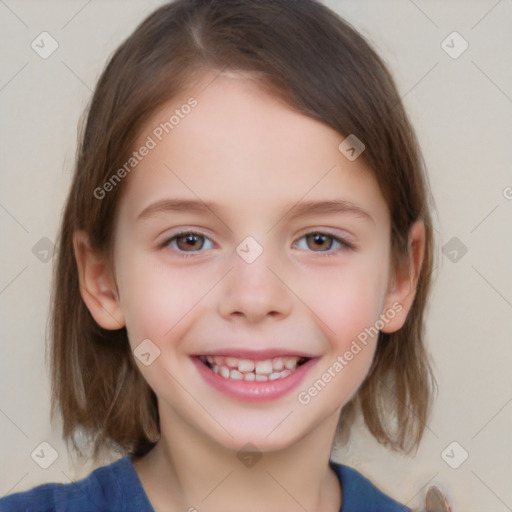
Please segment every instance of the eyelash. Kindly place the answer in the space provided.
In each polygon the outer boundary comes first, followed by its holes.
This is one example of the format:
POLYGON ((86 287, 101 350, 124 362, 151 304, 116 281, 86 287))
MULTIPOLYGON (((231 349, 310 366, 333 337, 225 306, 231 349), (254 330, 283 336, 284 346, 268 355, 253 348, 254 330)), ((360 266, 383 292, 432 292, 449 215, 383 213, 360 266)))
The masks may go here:
MULTIPOLYGON (((340 252, 344 252, 356 249, 355 248, 354 244, 344 239, 323 231, 311 231, 302 235, 297 241, 301 240, 310 235, 322 235, 333 240, 333 243, 337 243, 341 246, 335 250, 330 249, 326 251, 308 251, 313 253, 317 253, 323 257, 331 257, 336 255, 340 252)), ((195 235, 211 241, 208 236, 200 232, 188 230, 185 230, 174 234, 163 242, 160 247, 163 249, 169 247, 172 242, 181 237, 187 235, 195 235)), ((202 250, 190 251, 183 251, 178 248, 172 248, 184 258, 188 258, 193 257, 199 253, 203 252, 202 250)))

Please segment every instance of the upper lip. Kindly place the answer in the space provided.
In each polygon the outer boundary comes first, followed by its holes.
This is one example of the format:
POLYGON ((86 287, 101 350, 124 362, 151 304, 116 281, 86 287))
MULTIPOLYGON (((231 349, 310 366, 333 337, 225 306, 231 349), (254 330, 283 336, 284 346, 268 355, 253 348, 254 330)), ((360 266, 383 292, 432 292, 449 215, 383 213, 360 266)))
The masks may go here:
POLYGON ((201 353, 193 354, 197 357, 202 356, 220 356, 231 357, 241 359, 246 359, 259 360, 272 359, 278 357, 301 357, 310 359, 318 356, 300 350, 280 349, 253 350, 244 348, 226 348, 222 349, 212 350, 201 353))

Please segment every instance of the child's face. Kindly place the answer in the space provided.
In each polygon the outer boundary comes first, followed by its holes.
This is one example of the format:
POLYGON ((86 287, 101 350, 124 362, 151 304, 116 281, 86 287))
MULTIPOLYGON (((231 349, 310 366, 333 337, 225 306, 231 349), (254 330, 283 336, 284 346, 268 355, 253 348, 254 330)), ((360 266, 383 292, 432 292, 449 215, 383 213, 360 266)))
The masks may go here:
MULTIPOLYGON (((388 209, 375 180, 360 158, 351 162, 337 149, 343 137, 322 123, 295 112, 244 79, 221 76, 202 91, 206 81, 152 116, 135 148, 146 144, 148 135, 157 143, 129 175, 119 208, 114 249, 115 277, 119 294, 119 313, 126 323, 132 350, 148 338, 161 352, 148 367, 135 358, 141 372, 158 397, 162 429, 187 428, 236 450, 250 441, 262 451, 286 447, 323 426, 332 433, 342 406, 357 390, 369 370, 378 337, 367 336, 366 345, 361 342, 365 328, 373 327, 380 314, 391 308, 394 300, 390 262, 390 222, 388 209), (185 104, 191 95, 199 102, 159 142, 154 130, 185 104), (218 366, 239 367, 254 378, 236 369, 231 380, 216 374, 198 359, 202 355, 218 355, 218 366), (287 356, 283 361, 273 360, 273 379, 263 382, 250 371, 251 365, 280 355, 287 356), (354 207, 330 211, 313 210, 297 214, 305 204, 339 201, 354 207), (171 209, 172 200, 190 201, 196 208, 171 209), (309 362, 295 370, 293 356, 309 356, 309 362), (197 234, 172 239, 182 231, 197 234), (290 375, 280 366, 289 362, 290 375)), ((396 310, 384 329, 393 330, 404 319, 396 310)), ((259 366, 260 375, 268 375, 268 362, 259 366)))

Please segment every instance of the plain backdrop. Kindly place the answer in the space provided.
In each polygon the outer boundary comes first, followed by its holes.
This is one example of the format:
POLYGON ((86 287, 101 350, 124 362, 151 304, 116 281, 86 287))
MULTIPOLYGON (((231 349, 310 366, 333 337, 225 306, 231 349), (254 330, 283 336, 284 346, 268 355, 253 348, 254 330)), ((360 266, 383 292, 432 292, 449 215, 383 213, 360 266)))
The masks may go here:
MULTIPOLYGON (((414 457, 399 456, 377 444, 358 420, 349 445, 335 450, 334 458, 358 469, 386 492, 410 506, 419 506, 427 484, 437 481, 449 494, 455 511, 485 510, 498 512, 512 510, 512 371, 512 269, 512 169, 510 156, 512 108, 512 0, 488 0, 404 0, 358 1, 330 0, 325 3, 342 15, 370 40, 391 69, 421 143, 436 204, 437 278, 428 315, 427 334, 440 391, 421 446, 414 457)), ((58 429, 49 422, 49 378, 45 367, 44 340, 48 314, 52 249, 74 159, 77 124, 108 56, 161 1, 148 1, 39 1, 5 0, 0 1, 0 36, 4 59, 0 71, 1 132, 0 211, 2 246, 0 283, 1 331, 0 380, 0 495, 21 491, 46 482, 66 482, 86 475, 94 466, 73 469, 58 429), (56 51, 44 60, 30 44, 46 31, 58 44, 56 51), (40 467, 30 455, 49 442, 59 456, 47 470, 40 467)))

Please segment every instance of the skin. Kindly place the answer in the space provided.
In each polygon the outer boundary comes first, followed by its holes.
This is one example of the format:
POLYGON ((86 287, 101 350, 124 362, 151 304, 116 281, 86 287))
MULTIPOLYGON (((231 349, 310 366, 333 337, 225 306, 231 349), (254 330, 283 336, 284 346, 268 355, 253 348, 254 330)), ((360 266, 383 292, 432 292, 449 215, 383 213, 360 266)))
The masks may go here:
POLYGON ((337 149, 344 137, 323 123, 295 112, 243 76, 222 74, 214 80, 208 76, 154 114, 141 133, 138 148, 157 125, 166 119, 192 95, 199 105, 137 165, 128 177, 117 215, 112 265, 104 256, 90 251, 86 233, 75 233, 75 247, 83 298, 98 324, 110 330, 126 325, 132 350, 148 338, 160 349, 160 355, 149 367, 134 358, 142 374, 157 395, 163 435, 151 453, 134 463, 137 472, 155 510, 257 511, 339 511, 343 492, 328 462, 341 407, 354 395, 369 370, 375 352, 375 337, 307 404, 299 403, 297 393, 308 389, 350 346, 353 340, 397 302, 402 308, 381 330, 392 333, 403 325, 413 300, 424 248, 424 226, 418 221, 410 231, 411 258, 408 268, 393 270, 390 261, 390 221, 388 208, 376 182, 361 157, 351 162, 337 149), (190 356, 231 347, 241 348, 301 350, 317 357, 317 363, 298 388, 276 400, 253 403, 229 397, 210 387, 200 376, 190 356), (300 201, 347 200, 367 213, 359 216, 351 212, 312 214, 295 218, 289 209, 300 201), (148 206, 171 197, 216 202, 216 212, 160 211, 138 218, 148 206), (249 235, 261 245, 263 253, 250 265, 236 253, 236 247, 249 235), (264 455, 254 467, 245 467, 235 455, 249 440, 264 455), (167 243, 181 228, 201 234, 192 251, 182 239, 167 243), (319 245, 305 234, 321 232, 349 243, 350 249, 328 237, 319 245))

